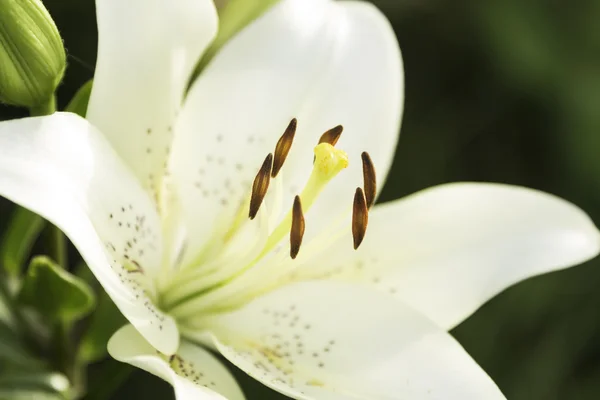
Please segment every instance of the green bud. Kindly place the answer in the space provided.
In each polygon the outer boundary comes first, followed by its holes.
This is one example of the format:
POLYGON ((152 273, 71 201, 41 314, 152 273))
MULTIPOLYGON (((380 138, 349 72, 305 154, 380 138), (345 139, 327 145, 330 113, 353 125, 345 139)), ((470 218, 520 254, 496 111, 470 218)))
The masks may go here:
POLYGON ((52 101, 54 93, 64 74, 66 63, 66 56, 62 41, 55 24, 48 12, 40 0, 0 0, 0 101, 13 105, 35 109, 52 101))

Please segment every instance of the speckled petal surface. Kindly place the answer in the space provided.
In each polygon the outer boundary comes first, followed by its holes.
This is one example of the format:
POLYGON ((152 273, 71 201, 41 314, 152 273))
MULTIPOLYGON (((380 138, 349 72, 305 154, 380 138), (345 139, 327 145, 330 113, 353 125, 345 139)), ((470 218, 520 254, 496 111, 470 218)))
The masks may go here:
POLYGON ((172 385, 177 400, 244 400, 245 398, 234 378, 223 365, 214 356, 204 349, 188 342, 183 341, 175 354, 171 357, 160 355, 135 329, 132 325, 126 325, 113 335, 108 344, 108 350, 112 357, 120 361, 125 362, 147 371, 163 379, 172 385))
POLYGON ((0 195, 41 215, 63 230, 76 247, 91 270, 122 312, 150 342, 163 352, 173 351, 177 348, 179 336, 174 320, 156 308, 148 296, 153 290, 152 280, 159 267, 162 254, 162 243, 159 218, 152 201, 128 168, 99 131, 82 118, 70 113, 56 113, 51 116, 19 119, 0 123, 0 195))
POLYGON ((213 320, 213 331, 219 351, 241 369, 270 387, 296 399, 339 400, 343 399, 454 400, 475 399, 500 400, 505 398, 494 383, 449 334, 409 307, 400 304, 392 297, 360 285, 321 281, 289 285, 259 298, 241 309, 213 320))

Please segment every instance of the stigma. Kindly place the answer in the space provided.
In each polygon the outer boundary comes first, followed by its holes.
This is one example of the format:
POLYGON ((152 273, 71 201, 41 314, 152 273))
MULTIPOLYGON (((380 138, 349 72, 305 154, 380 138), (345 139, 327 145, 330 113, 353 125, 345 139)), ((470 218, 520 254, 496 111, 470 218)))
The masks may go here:
POLYGON ((314 166, 314 170, 318 176, 326 182, 330 180, 349 165, 348 156, 343 150, 337 149, 331 144, 325 142, 317 145, 314 149, 315 159, 314 166))

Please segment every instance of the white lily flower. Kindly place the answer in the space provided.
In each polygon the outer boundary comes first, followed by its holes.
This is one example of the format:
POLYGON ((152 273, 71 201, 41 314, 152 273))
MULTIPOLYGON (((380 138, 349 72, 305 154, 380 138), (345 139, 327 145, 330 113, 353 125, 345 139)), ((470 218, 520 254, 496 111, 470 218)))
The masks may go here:
POLYGON ((216 33, 217 17, 212 0, 97 0, 99 55, 87 121, 67 112, 0 123, 0 194, 48 218, 68 235, 109 295, 132 324, 119 330, 108 344, 114 358, 138 366, 172 383, 178 399, 244 399, 241 391, 228 371, 205 347, 217 349, 225 358, 268 386, 296 399, 504 399, 496 385, 447 332, 490 298, 508 286, 527 277, 580 263, 599 253, 599 235, 593 223, 580 209, 556 197, 524 188, 490 184, 449 184, 371 208, 367 235, 357 252, 351 248, 363 239, 377 180, 382 183, 393 159, 402 107, 403 80, 401 57, 393 31, 381 13, 368 3, 321 0, 283 0, 237 35, 215 57, 181 101, 191 70, 216 33), (346 128, 336 145, 337 128, 318 147, 319 134, 339 124, 346 128), (292 117, 299 119, 296 134, 294 121, 279 139, 292 117))

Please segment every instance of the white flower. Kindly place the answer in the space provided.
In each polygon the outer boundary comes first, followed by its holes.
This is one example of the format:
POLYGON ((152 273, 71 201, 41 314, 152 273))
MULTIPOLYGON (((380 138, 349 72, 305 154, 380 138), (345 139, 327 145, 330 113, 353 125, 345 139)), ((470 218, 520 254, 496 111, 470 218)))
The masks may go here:
POLYGON ((46 217, 64 230, 130 324, 117 332, 108 345, 113 357, 150 371, 173 384, 178 399, 244 398, 233 378, 204 346, 214 347, 234 364, 272 388, 299 399, 504 399, 493 382, 447 332, 496 293, 526 277, 579 263, 599 253, 598 231, 579 208, 552 196, 523 188, 490 184, 450 184, 371 208, 367 235, 358 251, 352 249, 364 236, 367 205, 373 200, 374 178, 366 155, 364 183, 361 152, 369 153, 382 183, 393 159, 402 107, 403 80, 401 59, 395 36, 385 18, 368 3, 319 0, 284 0, 230 41, 204 71, 182 103, 183 92, 194 64, 215 35, 217 16, 211 0, 97 0, 99 55, 87 121, 67 113, 0 123, 0 194, 46 217), (273 162, 278 169, 294 131, 293 123, 275 152, 275 145, 292 117, 298 117, 297 131, 285 162, 264 193, 273 162), (322 132, 339 124, 345 129, 337 145, 320 144, 312 154, 322 132))

